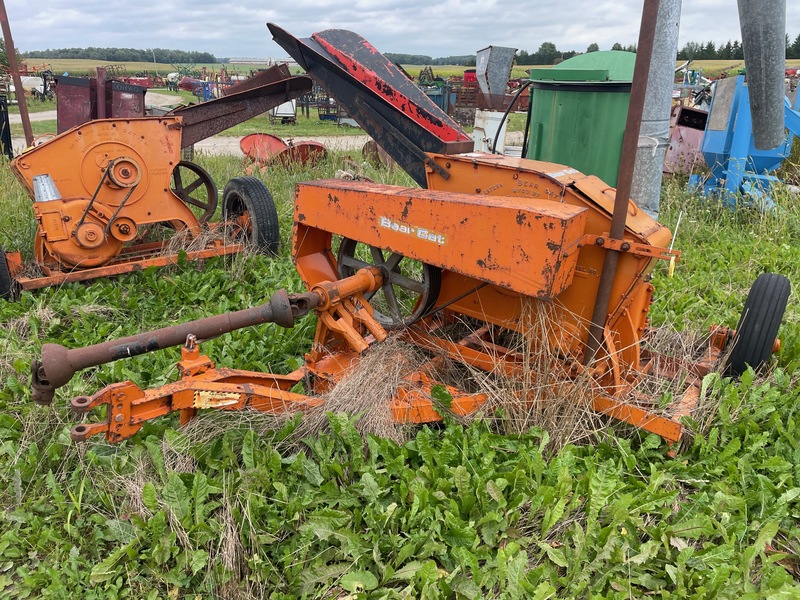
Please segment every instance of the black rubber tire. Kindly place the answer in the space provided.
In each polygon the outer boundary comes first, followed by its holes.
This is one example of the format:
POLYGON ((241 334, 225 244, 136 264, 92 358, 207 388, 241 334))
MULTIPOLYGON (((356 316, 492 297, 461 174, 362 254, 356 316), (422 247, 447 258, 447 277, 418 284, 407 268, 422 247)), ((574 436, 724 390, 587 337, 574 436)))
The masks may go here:
POLYGON ((0 299, 11 301, 16 300, 18 295, 18 289, 6 262, 4 250, 0 246, 0 299))
MULTIPOLYGON (((422 280, 428 286, 427 291, 422 298, 418 298, 417 305, 409 314, 401 315, 399 319, 391 315, 384 314, 377 310, 375 314, 376 319, 385 329, 395 329, 405 327, 412 324, 424 316, 434 305, 438 298, 441 286, 441 269, 425 263, 420 263, 422 267, 422 280)), ((339 276, 343 278, 353 275, 356 270, 353 266, 344 265, 344 256, 354 257, 356 248, 360 242, 349 238, 342 238, 337 258, 339 276)), ((380 293, 386 293, 381 288, 380 293)), ((369 264, 376 264, 374 260, 369 264)))
POLYGON ((738 377, 747 370, 747 364, 758 370, 769 360, 786 307, 790 291, 790 282, 784 275, 765 273, 758 277, 751 288, 734 335, 730 343, 731 347, 724 369, 725 375, 738 377))
POLYGON ((250 222, 250 243, 262 253, 277 254, 280 243, 280 235, 278 215, 274 201, 267 187, 257 177, 247 176, 232 179, 226 184, 223 194, 223 220, 228 221, 240 216, 247 212, 250 222))

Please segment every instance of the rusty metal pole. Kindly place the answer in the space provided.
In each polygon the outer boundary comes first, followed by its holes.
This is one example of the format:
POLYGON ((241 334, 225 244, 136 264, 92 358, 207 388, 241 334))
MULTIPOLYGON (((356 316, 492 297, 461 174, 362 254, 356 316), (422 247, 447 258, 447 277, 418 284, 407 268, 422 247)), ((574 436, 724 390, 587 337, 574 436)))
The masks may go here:
MULTIPOLYGON (((622 240, 624 235, 640 130, 644 106, 654 40, 660 4, 660 0, 644 0, 631 93, 622 148, 614 207, 609 234, 611 240, 622 240)), ((587 365, 593 361, 601 345, 610 298, 619 259, 619 252, 608 249, 606 253, 598 287, 585 355, 583 361, 587 365)))
POLYGON ((106 100, 107 96, 106 92, 107 72, 104 67, 96 67, 96 109, 97 119, 106 119, 106 100))
POLYGON ((191 333, 201 340, 209 339, 241 328, 264 323, 276 323, 282 327, 291 328, 296 320, 318 306, 321 299, 319 294, 311 292, 290 295, 284 290, 276 291, 267 303, 251 308, 201 319, 90 346, 70 350, 58 344, 43 344, 42 359, 32 362, 32 388, 34 401, 39 404, 51 404, 55 390, 70 381, 75 373, 88 367, 95 366, 173 346, 182 345, 191 333))
POLYGON ((2 31, 11 73, 15 88, 15 93, 18 103, 25 138, 27 146, 31 146, 34 140, 24 92, 18 66, 15 48, 12 37, 4 0, 0 0, 0 27, 2 27, 2 31))

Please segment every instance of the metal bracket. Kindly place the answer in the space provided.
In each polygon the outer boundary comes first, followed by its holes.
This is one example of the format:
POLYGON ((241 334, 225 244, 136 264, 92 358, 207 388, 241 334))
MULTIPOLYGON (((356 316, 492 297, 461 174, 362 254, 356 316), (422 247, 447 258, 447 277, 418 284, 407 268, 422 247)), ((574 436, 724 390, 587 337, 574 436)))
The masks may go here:
POLYGON ((624 240, 614 239, 607 236, 602 236, 587 234, 579 239, 576 245, 579 248, 586 246, 595 246, 615 251, 629 253, 639 257, 660 259, 669 261, 674 257, 676 261, 680 256, 680 251, 672 249, 662 248, 646 244, 624 240))

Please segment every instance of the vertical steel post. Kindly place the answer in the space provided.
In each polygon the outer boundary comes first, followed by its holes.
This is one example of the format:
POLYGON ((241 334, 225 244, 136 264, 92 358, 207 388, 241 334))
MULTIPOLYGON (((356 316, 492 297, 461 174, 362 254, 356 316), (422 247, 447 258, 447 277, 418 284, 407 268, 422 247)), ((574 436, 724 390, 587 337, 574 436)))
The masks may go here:
POLYGON ((785 142, 784 115, 785 90, 784 85, 786 18, 786 0, 738 0, 738 8, 748 83, 747 84, 752 116, 754 145, 758 150, 770 150, 776 148, 785 142))
POLYGON ((4 0, 0 0, 0 25, 1 26, 10 69, 15 88, 15 94, 18 104, 25 138, 27 146, 31 146, 34 140, 29 116, 24 92, 18 66, 15 47, 13 41, 5 5, 4 0))
POLYGON ((107 90, 106 92, 107 74, 105 67, 96 67, 96 114, 91 117, 94 119, 104 119, 107 117, 106 104, 107 90))
POLYGON ((674 68, 677 51, 682 0, 661 0, 655 34, 647 88, 638 143, 637 154, 632 182, 631 197, 641 209, 658 221, 664 161, 669 142, 670 128, 670 118, 675 72, 674 68))
MULTIPOLYGON (((647 86, 647 82, 660 3, 660 0, 644 0, 630 100, 622 148, 616 194, 609 235, 611 240, 621 240, 624 234, 639 135, 647 86)), ((591 364, 601 346, 610 297, 619 259, 619 252, 608 249, 606 253, 598 287, 586 350, 583 360, 584 364, 591 364)))

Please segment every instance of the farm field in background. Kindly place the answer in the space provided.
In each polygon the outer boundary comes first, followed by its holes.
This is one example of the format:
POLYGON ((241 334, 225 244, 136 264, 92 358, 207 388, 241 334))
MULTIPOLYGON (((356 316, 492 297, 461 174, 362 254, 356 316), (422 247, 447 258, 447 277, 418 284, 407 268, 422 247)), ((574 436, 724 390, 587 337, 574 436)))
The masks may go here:
MULTIPOLYGON (((800 591, 800 308, 795 286, 781 332, 781 351, 766 377, 747 372, 737 384, 713 374, 706 379, 700 409, 688 425, 694 434, 673 459, 660 439, 623 427, 601 427, 578 441, 565 432, 534 427, 514 434, 511 419, 498 418, 412 429, 405 443, 357 434, 354 415, 332 414, 318 434, 299 439, 299 420, 277 420, 254 414, 210 414, 182 431, 173 417, 147 423, 139 435, 115 447, 96 440, 78 446, 69 441, 69 429, 78 419, 65 408, 69 398, 127 378, 147 387, 175 379, 176 348, 109 364, 75 378, 48 409, 31 403, 28 368, 45 341, 80 347, 153 328, 263 303, 277 288, 302 289, 290 258, 293 184, 354 168, 342 153, 333 153, 316 167, 274 168, 259 174, 276 199, 284 244, 276 258, 255 255, 193 263, 23 294, 20 302, 0 304, 0 596, 107 598, 539 598, 797 598, 800 591)), ((779 192, 776 211, 730 210, 687 193, 685 179, 665 181, 661 220, 672 229, 683 212, 675 246, 683 252, 673 279, 662 264, 654 271, 653 323, 670 331, 703 332, 713 323, 735 325, 749 286, 760 272, 782 272, 797 286, 800 281, 800 207, 792 195, 779 192)), ((282 373, 297 368, 313 337, 314 321, 308 317, 291 330, 261 325, 204 342, 202 349, 220 365, 282 373)), ((35 229, 29 200, 5 164, 0 166, 0 245, 31 255, 35 229)), ((220 186, 242 173, 239 159, 198 156, 220 186)), ((405 173, 360 165, 363 175, 378 182, 411 185, 405 173)), ((784 174, 796 177, 799 169, 796 151, 784 174)))
MULTIPOLYGON (((331 121, 318 119, 316 108, 312 108, 308 118, 298 110, 297 121, 293 124, 272 123, 266 114, 251 119, 222 132, 218 135, 229 136, 243 136, 253 133, 267 133, 285 138, 296 137, 317 137, 366 135, 362 129, 344 125, 340 126, 331 121)), ((32 121, 31 126, 35 136, 56 134, 58 124, 54 119, 44 121, 32 121)), ((507 129, 508 132, 523 132, 525 127, 525 115, 521 113, 510 113, 507 129)), ((55 110, 55 101, 40 102, 32 101, 28 103, 32 113, 47 110, 55 110)), ((10 129, 13 137, 23 137, 22 124, 13 124, 10 129)), ((187 104, 197 99, 189 92, 182 91, 178 93, 187 104)), ((12 105, 9 112, 18 114, 18 107, 12 105)), ((154 92, 173 94, 164 89, 153 89, 154 92)), ((473 128, 466 126, 465 131, 471 131, 473 128)))
MULTIPOLYGON (((43 64, 49 64, 56 74, 67 72, 75 76, 84 76, 94 72, 95 67, 108 65, 102 61, 78 59, 54 59, 43 61, 36 59, 28 59, 29 68, 43 64)), ((698 68, 702 67, 705 74, 712 77, 718 76, 723 70, 731 74, 743 66, 744 61, 706 60, 693 61, 693 67, 698 68)), ((129 75, 140 72, 150 75, 156 73, 163 76, 175 70, 172 65, 163 63, 134 62, 132 63, 113 63, 124 65, 129 75)), ((208 70, 217 73, 221 67, 225 67, 229 74, 236 74, 247 75, 250 71, 269 67, 265 64, 234 64, 224 65, 219 64, 198 64, 193 68, 200 69, 205 66, 208 70)), ((466 67, 450 65, 435 65, 431 67, 435 75, 446 78, 453 76, 462 76, 466 67)), ((512 78, 526 78, 526 70, 543 66, 525 66, 515 65, 512 70, 512 78)), ((401 65, 409 74, 416 77, 424 67, 420 65, 401 65)), ((792 66, 800 66, 800 59, 788 59, 785 64, 792 66)), ((303 71, 298 67, 293 67, 291 71, 295 74, 303 71)), ((676 66, 680 65, 684 61, 677 61, 676 66)))
MULTIPOLYGON (((138 62, 119 62, 101 61, 90 59, 33 59, 26 59, 29 68, 47 65, 58 75, 69 72, 70 76, 86 76, 94 73, 96 68, 112 64, 124 66, 129 76, 141 72, 151 76, 156 74, 163 76, 176 70, 174 66, 168 63, 138 62)), ((194 69, 201 70, 204 66, 210 72, 218 73, 221 67, 225 67, 230 75, 238 74, 247 75, 253 70, 269 68, 267 64, 223 64, 199 63, 194 65, 186 64, 194 69)), ((294 68, 292 72, 301 72, 300 68, 294 68)))

